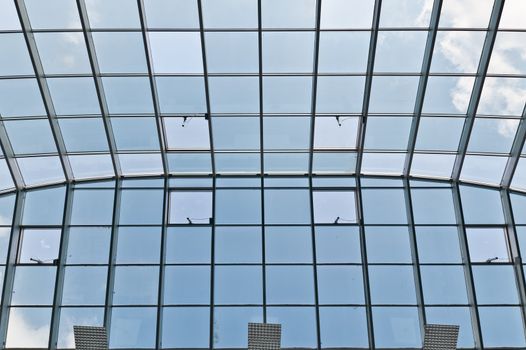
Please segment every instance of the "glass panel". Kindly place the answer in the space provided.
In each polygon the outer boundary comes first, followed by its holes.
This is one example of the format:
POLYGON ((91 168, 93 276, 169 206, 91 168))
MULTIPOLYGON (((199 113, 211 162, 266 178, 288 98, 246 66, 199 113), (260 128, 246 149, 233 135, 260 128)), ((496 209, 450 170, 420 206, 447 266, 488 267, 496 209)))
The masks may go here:
POLYGON ((112 315, 111 327, 109 331, 110 336, 109 343, 110 348, 154 348, 156 336, 156 324, 157 308, 137 307, 139 308, 113 308, 112 315))
POLYGON ((400 190, 376 190, 368 189, 366 190, 362 190, 362 195, 364 218, 366 224, 381 224, 385 223, 398 224, 407 224, 407 215, 405 205, 404 191, 400 190))
POLYGON ((119 224, 161 224, 163 213, 163 199, 164 191, 160 190, 122 190, 119 224))
POLYGON ((58 258, 61 237, 61 233, 60 229, 24 229, 22 233, 22 244, 18 259, 19 264, 20 263, 51 264, 58 258))
POLYGON ((59 122, 61 133, 65 143, 68 152, 106 151, 109 149, 104 126, 102 119, 96 118, 85 119, 83 118, 76 118, 74 119, 60 119, 59 122))
POLYGON ((505 233, 502 228, 467 228, 466 231, 470 253, 470 258, 472 262, 509 262, 509 253, 505 233))
POLYGON ((324 29, 349 28, 370 28, 372 24, 372 20, 374 1, 370 0, 326 0, 322 2, 321 13, 321 28, 324 29))
POLYGON ((144 113, 153 112, 153 108, 150 87, 148 78, 138 77, 105 77, 107 78, 102 78, 108 107, 110 113, 144 113))
POLYGON ((97 56, 97 60, 99 67, 101 73, 147 73, 147 68, 144 45, 141 33, 125 32, 94 32, 92 34, 97 56))
POLYGON ((475 79, 470 77, 439 77, 433 76, 428 78, 424 102, 422 108, 422 113, 459 114, 466 114, 471 96, 473 84, 475 79))
POLYGON ((373 307, 373 323, 375 331, 375 346, 382 348, 419 348, 422 344, 418 313, 417 307, 373 307))
POLYGON ((265 150, 288 149, 307 149, 310 145, 310 118, 302 117, 263 117, 263 140, 265 150))
POLYGON ((48 119, 37 119, 39 120, 5 121, 4 123, 11 145, 15 154, 53 153, 57 152, 57 150, 49 123, 48 119), (31 142, 26 141, 31 140, 31 142))
POLYGON ((118 240, 116 258, 116 262, 119 264, 134 264, 132 263, 143 264, 150 263, 154 264, 159 263, 160 258, 161 236, 161 229, 156 227, 120 227, 118 231, 118 240))
MULTIPOLYGON (((9 52, 9 55, 2 55, 0 58, 0 75, 32 75, 34 72, 23 34, 0 34, 0 52, 9 52)), ((3 6, 1 10, 4 10, 3 6)))
POLYGON ((55 286, 56 267, 50 266, 17 266, 16 268, 13 287, 13 291, 11 301, 11 305, 52 305, 55 286))
POLYGON ((258 5, 256 0, 202 0, 203 14, 203 22, 205 28, 257 28, 258 24, 258 5))
POLYGON ((282 324, 283 329, 287 329, 287 331, 282 333, 281 345, 285 348, 316 348, 317 338, 315 309, 311 307, 268 307, 268 322, 282 324))
POLYGON ((427 32, 421 31, 379 31, 374 66, 374 72, 420 72, 422 67, 422 62, 427 36, 427 32))
POLYGON ((259 266, 216 266, 214 272, 214 300, 215 304, 261 304, 263 299, 262 294, 262 268, 259 266))
POLYGON ((320 307, 320 327, 322 348, 367 348, 368 344, 366 315, 365 308, 355 307, 320 307))
POLYGON ((316 7, 315 0, 290 0, 286 1, 276 0, 264 0, 261 2, 262 20, 262 28, 313 28, 315 24, 315 17, 316 7))
POLYGON ((214 117, 212 120, 212 126, 214 146, 214 150, 259 150, 260 142, 259 118, 239 117, 214 117))
POLYGON ((463 266, 420 266, 424 300, 426 304, 468 304, 468 300, 463 266))
POLYGON ((416 304, 416 297, 413 267, 411 266, 368 266, 371 292, 371 302, 374 304, 416 304))
POLYGON ((478 308, 482 332, 482 336, 485 346, 490 347, 524 347, 526 344, 523 323, 520 308, 516 307, 480 307, 478 308))
POLYGON ((503 210, 499 192, 495 190, 491 190, 472 186, 460 186, 460 191, 462 203, 464 218, 466 224, 504 224, 503 210))
POLYGON ((214 77, 209 78, 210 108, 213 113, 259 113, 259 85, 258 78, 254 77, 214 77))
POLYGON ((418 77, 387 76, 375 76, 373 80, 370 100, 369 113, 413 113, 418 83, 418 77))
POLYGON ((82 33, 69 32, 67 33, 35 33, 34 35, 42 65, 45 73, 50 74, 69 74, 91 73, 91 68, 85 43, 84 38, 82 33))
POLYGON ((159 281, 158 273, 160 268, 148 266, 144 267, 132 266, 117 266, 115 269, 115 278, 113 294, 113 305, 125 305, 130 304, 141 305, 156 304, 158 295, 157 293, 159 281))
POLYGON ((111 225, 113 216, 113 204, 114 190, 74 190, 71 218, 71 224, 86 225, 111 225))
POLYGON ((309 113, 311 110, 311 98, 312 78, 308 77, 263 77, 263 106, 265 113, 309 113))
POLYGON ((267 303, 272 304, 314 304, 314 289, 313 270, 311 266, 267 266, 266 271, 266 289, 267 303))
POLYGON ((265 190, 265 222, 269 224, 278 224, 285 223, 289 224, 293 223, 300 224, 305 224, 310 223, 310 196, 308 191, 302 190, 265 190))
POLYGON ((363 290, 363 274, 361 266, 318 266, 317 270, 319 301, 320 304, 364 304, 365 302, 363 290))
POLYGON ((165 268, 164 299, 164 304, 210 304, 210 267, 206 266, 168 266, 165 268))
POLYGON ((259 73, 258 42, 258 37, 257 33, 245 32, 209 32, 205 34, 208 73, 259 73))
MULTIPOLYGON (((262 237, 261 228, 257 227, 245 227, 215 227, 215 263, 261 263, 262 259, 262 249, 261 245, 262 241, 262 237)), ((267 262, 268 260, 268 252, 267 254, 267 262)))
POLYGON ((153 68, 156 73, 203 73, 203 66, 200 34, 196 32, 150 32, 149 34, 153 68), (184 54, 179 53, 184 52, 184 54))
POLYGON ((213 193, 209 191, 197 191, 193 192, 187 191, 174 191, 170 193, 170 205, 169 222, 172 223, 209 224, 212 220, 212 209, 213 193))
POLYGON ((27 192, 25 200, 22 221, 23 225, 62 225, 62 220, 64 203, 65 189, 64 186, 39 190, 35 190, 27 192), (52 206, 48 203, 55 203, 52 206))
POLYGON ((317 107, 316 111, 320 113, 357 113, 361 112, 362 108, 364 85, 365 80, 364 77, 359 77, 349 76, 345 77, 337 76, 320 76, 317 81, 317 99, 316 101, 317 107))
POLYGON ((454 227, 419 227, 414 228, 416 229, 416 234, 419 258, 421 263, 458 263, 462 262, 459 243, 458 228, 454 227))
POLYGON ((380 21, 380 27, 428 27, 429 24, 432 6, 432 0, 385 0, 382 1, 380 21))
POLYGON ((146 0, 144 3, 148 27, 151 28, 199 28, 199 21, 197 0, 146 0))
POLYGON ((75 346, 73 330, 73 325, 96 326, 103 326, 104 312, 104 308, 71 308, 61 308, 60 313, 60 317, 58 341, 58 348, 74 348, 75 346))
POLYGON ((455 224, 456 222, 455 211, 453 201, 453 195, 451 190, 447 189, 412 189, 411 192, 414 220, 415 224, 455 224))
POLYGON ((10 308, 9 313, 9 321, 7 329, 6 347, 15 348, 47 348, 48 345, 51 321, 51 308, 10 308))
POLYGON ((370 32, 328 32, 324 31, 320 33, 319 54, 319 58, 318 69, 320 73, 348 73, 352 72, 365 73, 367 65, 370 37, 370 32))
POLYGON ((211 249, 211 227, 171 227, 167 229, 166 248, 166 263, 210 263, 211 249))
POLYGON ((50 157, 42 157, 16 158, 25 183, 28 186, 60 182, 65 180, 62 165, 59 157, 52 156, 50 157))
POLYGON ((415 148, 416 150, 445 151, 456 151, 458 148, 464 123, 464 118, 428 118, 422 117, 420 119, 415 148))
POLYGON ((410 240, 408 228, 404 226, 400 227, 381 227, 367 226, 365 229, 366 244, 367 250, 367 258, 369 263, 408 263, 412 262, 410 240))
POLYGON ((513 266, 486 266, 481 265, 472 267, 473 273, 474 285, 478 304, 519 304, 519 300, 515 274, 514 271, 513 266))
POLYGON ((350 191, 333 192, 331 191, 314 191, 313 194, 314 216, 314 223, 352 223, 357 222, 355 196, 354 192, 350 191))
MULTIPOLYGON (((486 32, 468 31, 439 31, 437 33, 430 72, 451 73, 476 73, 478 66, 483 45, 486 36, 486 32)), ((459 93, 462 89, 462 86, 459 86, 459 93)), ((473 5, 477 6, 474 2, 473 5)))
POLYGON ((489 18, 491 13, 493 2, 492 0, 487 0, 479 1, 473 0, 465 1, 461 3, 454 0, 445 0, 442 7, 439 25, 445 27, 473 27, 486 28, 489 23, 489 18), (478 10, 473 11, 474 7, 478 10))
POLYGON ((262 308, 254 307, 214 307, 213 317, 214 333, 213 344, 214 348, 243 348, 247 346, 247 324, 250 322, 254 322, 258 323, 263 322, 262 308))
POLYGON ((163 310, 163 321, 162 342, 163 348, 208 348, 209 344, 210 326, 210 309, 207 307, 165 307, 163 310))
POLYGON ((64 284, 62 298, 62 305, 104 305, 106 296, 107 267, 76 267, 65 267, 64 284))
POLYGON ((472 327, 470 311, 469 307, 425 307, 426 319, 429 323, 444 324, 455 324, 460 326, 457 346, 460 348, 470 348, 474 347, 473 327, 472 327))
POLYGON ((217 224, 254 224, 261 223, 261 191, 257 190, 217 190, 215 194, 215 213, 216 217, 215 219, 217 224))
POLYGON ((205 93, 204 82, 202 77, 156 77, 158 96, 160 106, 162 113, 206 113, 205 93))
POLYGON ((0 7, 3 11, 0 11, 0 30, 13 30, 20 29, 20 25, 15 5, 13 1, 7 0, 0 0, 0 7))
POLYGON ((314 129, 315 127, 314 136, 314 149, 335 148, 339 149, 346 148, 356 148, 356 142, 358 126, 359 121, 358 117, 342 117, 338 116, 334 117, 324 117, 318 116, 315 118, 314 129))
POLYGON ((287 227, 265 227, 265 263, 312 263, 312 236, 310 227, 287 227))
POLYGON ((91 28, 140 28, 140 23, 137 3, 133 0, 117 0, 113 1, 95 0, 86 0, 86 7, 89 18, 91 28))
POLYGON ((511 149, 519 123, 519 120, 507 119, 497 119, 475 118, 475 120, 468 144, 468 152, 492 152, 509 153, 511 149))
POLYGON ((111 232, 111 227, 72 227, 69 232, 68 247, 66 260, 68 264, 106 264, 109 260, 109 251, 111 232))
POLYGON ((46 115, 46 113, 37 83, 36 79, 27 79, 3 80, 0 80, 0 112, 3 117, 35 116, 42 115, 46 115))
POLYGON ((367 124, 364 145, 364 149, 404 150, 407 148, 412 121, 412 118, 392 117, 387 117, 383 118, 377 117, 369 117, 367 120, 367 124))
POLYGON ((262 55, 264 73, 308 73, 313 71, 314 45, 314 34, 311 32, 263 32, 262 46, 263 50, 262 55))
POLYGON ((315 228, 316 236, 316 254, 318 263, 360 263, 361 261, 360 240, 358 227, 341 226, 341 227, 318 226, 315 228))

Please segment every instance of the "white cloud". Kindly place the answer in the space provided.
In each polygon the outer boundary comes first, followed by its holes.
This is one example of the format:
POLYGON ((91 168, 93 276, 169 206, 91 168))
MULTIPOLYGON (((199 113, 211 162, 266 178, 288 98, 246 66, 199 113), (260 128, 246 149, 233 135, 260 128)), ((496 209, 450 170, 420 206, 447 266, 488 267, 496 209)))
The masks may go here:
POLYGON ((50 327, 49 326, 49 322, 44 324, 37 324, 25 316, 25 312, 31 310, 12 309, 10 313, 8 331, 6 345, 7 347, 20 348, 27 348, 38 347, 43 348, 47 347, 48 343, 50 327))

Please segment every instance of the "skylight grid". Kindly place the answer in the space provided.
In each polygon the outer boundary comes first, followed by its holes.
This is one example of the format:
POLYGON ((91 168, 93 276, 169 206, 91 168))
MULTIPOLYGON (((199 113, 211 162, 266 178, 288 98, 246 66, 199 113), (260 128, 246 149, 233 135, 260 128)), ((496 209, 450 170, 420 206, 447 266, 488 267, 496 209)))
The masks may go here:
POLYGON ((523 55, 526 30, 514 14, 526 6, 519 1, 490 0, 457 2, 452 0, 382 1, 315 0, 282 2, 273 0, 144 0, 120 0, 108 3, 97 0, 51 0, 45 5, 35 0, 3 0, 0 4, 2 24, 0 28, 0 62, 0 112, 3 132, 0 137, 6 159, 2 178, 18 177, 4 183, 22 188, 55 182, 133 175, 298 174, 382 174, 440 178, 507 186, 524 183, 520 153, 525 138, 526 62, 523 55), (46 164, 46 175, 39 179, 39 164, 46 164))

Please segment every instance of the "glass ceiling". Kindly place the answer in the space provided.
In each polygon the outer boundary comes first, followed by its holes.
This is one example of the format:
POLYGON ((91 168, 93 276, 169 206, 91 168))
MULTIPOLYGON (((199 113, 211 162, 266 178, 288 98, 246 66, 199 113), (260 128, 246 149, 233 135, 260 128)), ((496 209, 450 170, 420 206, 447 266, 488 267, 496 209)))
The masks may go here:
POLYGON ((185 0, 0 0, 0 141, 3 153, 0 162, 0 191, 87 179, 143 175, 277 174, 363 174, 442 178, 526 190, 526 152, 523 148, 526 135, 526 1, 520 0, 185 0))

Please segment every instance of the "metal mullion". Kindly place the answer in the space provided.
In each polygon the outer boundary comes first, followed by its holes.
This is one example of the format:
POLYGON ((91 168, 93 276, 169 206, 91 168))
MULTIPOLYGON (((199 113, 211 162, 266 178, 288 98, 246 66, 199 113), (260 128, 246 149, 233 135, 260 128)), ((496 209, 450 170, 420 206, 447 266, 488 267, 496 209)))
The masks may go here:
POLYGON ((421 72, 416 98, 416 100, 407 149, 407 153, 404 166, 403 173, 404 176, 408 176, 411 168, 415 148, 418 129, 422 111, 427 84, 436 38, 442 4, 442 0, 434 0, 426 44, 424 54, 421 72))
POLYGON ((471 260, 470 257, 465 225, 462 205, 459 186, 458 183, 453 183, 452 186, 453 198, 455 214, 458 225, 458 231, 462 260, 464 267, 464 272, 466 284, 468 299, 470 307, 470 312, 475 345, 476 349, 482 349, 484 348, 478 310, 478 305, 475 292, 474 283, 471 260))
POLYGON ((202 4, 202 0, 197 0, 198 9, 199 25, 199 29, 201 41, 201 45, 203 66, 203 75, 205 91, 206 107, 208 120, 210 148, 212 170, 212 174, 216 174, 214 144, 213 140, 212 123, 210 101, 209 86, 208 73, 207 62, 207 58, 205 44, 205 35, 203 17, 202 4))
POLYGON ((76 0, 85 41, 96 90, 97 95, 102 116, 102 120, 104 125, 106 137, 111 156, 114 173, 116 177, 122 176, 122 173, 119 160, 117 154, 117 149, 115 139, 113 133, 111 124, 103 86, 98 65, 93 38, 90 32, 89 21, 85 4, 85 0, 76 0))
POLYGON ((144 5, 144 0, 137 0, 139 14, 141 23, 142 35, 146 60, 148 68, 148 75, 152 97, 158 135, 159 145, 161 150, 161 154, 164 174, 166 175, 169 173, 164 132, 164 130, 160 114, 160 107, 156 85, 153 73, 154 75, 151 52, 148 33, 147 35, 147 20, 144 5))
POLYGON ((526 106, 525 106, 516 134, 509 157, 506 166, 500 185, 503 188, 509 188, 511 184, 514 174, 520 158, 521 152, 524 146, 526 137, 526 106))
POLYGON ((362 269, 363 278, 364 294, 366 313, 368 334, 369 348, 371 349, 375 349, 374 329, 373 324, 372 308, 370 288, 369 280, 367 251, 366 248, 366 242, 363 209, 361 177, 357 175, 356 180, 356 187, 355 192, 357 215, 359 225, 360 245, 362 269))
MULTIPOLYGON (((322 0, 316 0, 316 18, 315 37, 313 59, 313 71, 312 86, 311 109, 310 135, 309 156, 309 167, 308 174, 312 175, 313 171, 314 146, 316 113, 317 95, 318 77, 319 65, 319 58, 321 15, 321 8, 322 0)), ((312 190, 312 179, 310 179, 311 183, 311 192, 312 190)))
POLYGON ((213 180, 213 186, 212 209, 212 216, 213 220, 211 228, 211 245, 210 270, 210 303, 209 336, 209 348, 212 349, 214 348, 214 292, 215 270, 214 272, 215 264, 215 232, 216 202, 215 198, 216 194, 216 178, 214 175, 213 180))
POLYGON ((410 244, 414 279, 418 311, 420 316, 419 318, 421 334, 424 335, 424 327, 427 323, 426 319, 424 299, 422 281, 419 260, 415 226, 414 225, 414 216, 412 200, 411 189, 407 176, 404 180, 404 194, 408 224, 408 228, 410 236, 410 244))
POLYGON ((485 40, 483 47, 471 96, 467 111, 467 114, 459 145, 458 153, 455 160, 451 177, 455 181, 459 180, 468 145, 480 99, 494 44, 496 39, 497 31, 504 5, 504 0, 495 0, 493 7, 485 40))
POLYGON ((168 177, 165 177, 164 182, 163 209, 163 213, 161 233, 161 247, 160 251, 159 274, 158 297, 157 327, 156 332, 156 344, 158 350, 162 347, 163 302, 164 300, 164 284, 165 262, 166 254, 167 226, 169 214, 169 205, 170 195, 171 191, 169 191, 168 184, 169 184, 168 177))
POLYGON ((520 299, 521 313, 523 321, 523 328, 526 324, 526 283, 522 258, 520 250, 519 241, 516 230, 514 216, 509 192, 506 188, 500 191, 506 225, 505 233, 506 233, 511 255, 511 261, 513 264, 516 280, 517 287, 520 299))
POLYGON ((362 163, 367 119, 369 108, 370 98, 374 67, 374 63, 376 52, 376 47, 378 35, 379 23, 382 0, 375 0, 372 23, 370 42, 369 47, 368 58, 364 91, 362 110, 360 121, 358 126, 357 145, 357 156, 355 173, 358 177, 361 172, 361 167, 362 163))
POLYGON ((3 152, 10 173, 14 184, 16 189, 19 190, 24 189, 25 185, 21 172, 18 166, 14 152, 8 138, 4 123, 0 116, 0 146, 3 152))
POLYGON ((107 329, 108 337, 110 337, 113 296, 114 283, 115 279, 115 264, 117 248, 118 234, 118 228, 122 191, 121 187, 122 185, 122 180, 118 177, 115 181, 113 211, 111 235, 108 263, 108 269, 106 287, 105 308, 104 321, 104 325, 107 329))
POLYGON ((11 224, 8 254, 5 268, 3 285, 0 305, 1 303, 0 314, 0 340, 2 344, 1 348, 5 348, 9 317, 9 308, 11 301, 13 289, 15 270, 15 266, 17 259, 20 241, 22 216, 26 193, 25 191, 17 191, 11 224))
POLYGON ((66 182, 72 182, 74 178, 72 169, 68 159, 65 145, 58 122, 49 89, 45 78, 44 77, 44 71, 38 52, 35 39, 31 29, 29 18, 23 0, 15 0, 15 4, 32 64, 35 74, 48 119, 49 123, 60 160, 66 182))
POLYGON ((48 348, 53 350, 57 348, 60 320, 60 313, 62 301, 67 250, 69 239, 69 230, 74 192, 71 184, 66 185, 64 208, 63 212, 61 236, 60 240, 58 261, 55 284, 54 297, 51 320, 51 327, 48 348))
MULTIPOLYGON (((321 340, 320 312, 319 305, 319 296, 317 263, 316 244, 315 226, 314 213, 314 205, 312 180, 312 176, 309 176, 309 192, 310 218, 311 234, 312 256, 312 262, 314 285, 314 294, 315 310, 316 318, 317 340, 317 349, 322 349, 321 340)), ((317 0, 320 2, 322 0, 317 0)))
POLYGON ((265 205, 264 194, 265 183, 264 178, 264 136, 263 131, 264 125, 263 112, 264 114, 263 91, 263 75, 262 77, 263 70, 262 35, 262 5, 261 0, 258 0, 258 57, 259 75, 258 79, 259 83, 259 114, 260 122, 259 124, 260 130, 259 134, 260 138, 260 183, 261 227, 261 240, 262 258, 261 262, 262 272, 262 295, 263 323, 267 323, 267 306, 266 283, 266 256, 265 252, 266 248, 265 229, 265 217, 264 209, 265 205))

